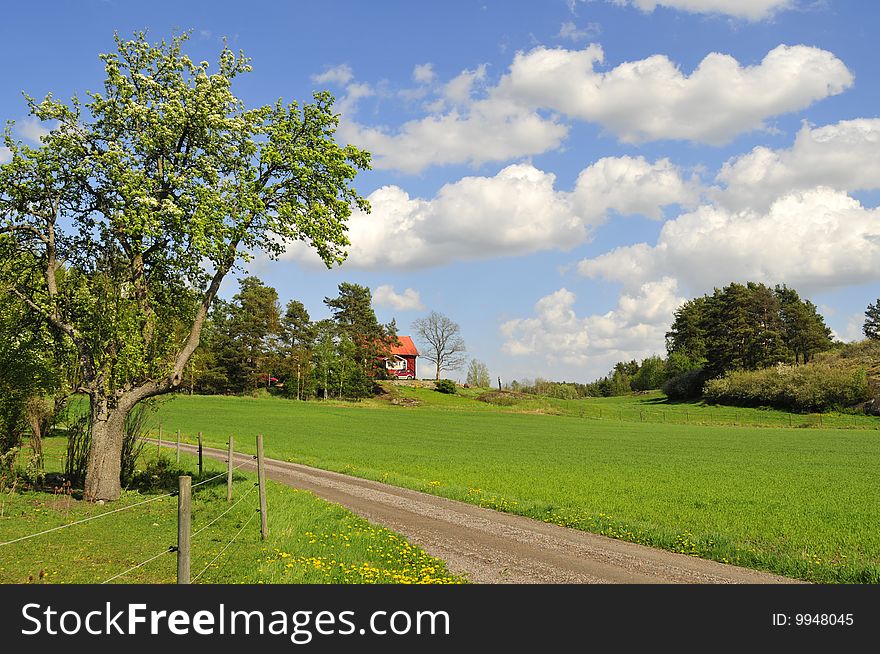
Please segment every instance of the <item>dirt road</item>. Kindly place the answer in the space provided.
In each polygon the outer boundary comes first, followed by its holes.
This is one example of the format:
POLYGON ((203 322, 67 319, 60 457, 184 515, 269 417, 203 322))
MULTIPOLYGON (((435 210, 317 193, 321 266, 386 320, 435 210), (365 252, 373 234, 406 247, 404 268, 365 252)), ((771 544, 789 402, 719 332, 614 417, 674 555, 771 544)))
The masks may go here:
MULTIPOLYGON (((312 492, 319 497, 341 505, 372 522, 397 531, 432 555, 445 561, 452 572, 466 575, 474 583, 796 583, 791 579, 615 540, 398 487, 282 461, 266 459, 267 476, 275 481, 312 492)), ((256 463, 250 455, 235 455, 235 464, 244 463, 243 470, 256 470, 256 463)), ((204 447, 204 456, 225 460, 226 451, 204 447)), ((197 452, 196 446, 182 445, 184 451, 197 452)))

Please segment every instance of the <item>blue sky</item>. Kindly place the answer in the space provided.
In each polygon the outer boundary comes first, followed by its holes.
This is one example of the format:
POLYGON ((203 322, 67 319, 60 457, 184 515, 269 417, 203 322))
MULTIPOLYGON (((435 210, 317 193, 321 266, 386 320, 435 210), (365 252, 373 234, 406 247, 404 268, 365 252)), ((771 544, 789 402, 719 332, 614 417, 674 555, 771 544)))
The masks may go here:
MULTIPOLYGON (((193 30, 187 53, 195 60, 215 61, 224 39, 253 59, 253 70, 234 89, 248 105, 308 99, 314 90, 332 90, 343 117, 338 137, 373 152, 375 169, 359 176, 355 186, 374 206, 370 215, 352 215, 350 259, 340 268, 326 271, 305 248, 295 247, 278 263, 257 258, 248 268, 278 290, 282 300, 301 299, 316 319, 328 314, 322 302, 344 280, 370 286, 380 320, 396 318, 401 334, 408 334, 413 320, 437 309, 460 324, 470 355, 487 363, 493 376, 589 381, 607 372, 614 362, 663 352, 663 335, 679 302, 735 280, 790 284, 818 304, 839 338, 859 338, 864 308, 880 296, 880 66, 872 36, 880 25, 878 4, 851 0, 597 0, 406 2, 81 2, 5 3, 0 42, 4 65, 0 96, 0 118, 16 120, 16 134, 26 141, 38 138, 42 126, 28 122, 21 92, 65 98, 101 87, 102 67, 96 55, 113 49, 113 34, 145 29, 156 41, 177 31, 193 30)), ((225 297, 237 291, 234 278, 223 287, 225 297)))

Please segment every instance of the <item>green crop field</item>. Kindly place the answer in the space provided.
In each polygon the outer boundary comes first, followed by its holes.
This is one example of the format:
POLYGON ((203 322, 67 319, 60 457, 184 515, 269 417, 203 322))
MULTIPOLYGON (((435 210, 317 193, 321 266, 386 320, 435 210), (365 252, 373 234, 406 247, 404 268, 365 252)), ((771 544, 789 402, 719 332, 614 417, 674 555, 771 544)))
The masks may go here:
POLYGON ((179 429, 190 443, 201 430, 205 444, 222 447, 231 433, 240 451, 254 451, 254 435, 264 433, 267 456, 361 476, 635 542, 819 582, 880 582, 880 437, 876 419, 862 416, 823 416, 823 428, 788 428, 788 413, 688 405, 664 405, 658 396, 562 401, 535 399, 510 407, 498 407, 461 396, 446 396, 431 390, 407 388, 397 392, 418 406, 391 405, 387 400, 358 403, 288 401, 271 398, 178 396, 162 405, 157 416, 168 439, 179 429), (782 427, 753 427, 749 421, 759 416, 782 427))
MULTIPOLYGON (((336 505, 320 500, 311 494, 268 481, 267 489, 270 519, 269 539, 260 541, 255 475, 235 473, 233 505, 227 504, 225 473, 216 481, 193 487, 192 582, 197 583, 455 583, 464 581, 448 573, 443 562, 429 556, 396 533, 370 523, 336 505)), ((164 496, 166 489, 145 493, 126 491, 120 502, 102 506, 79 501, 64 493, 24 491, 0 493, 0 543, 139 503, 147 503, 29 539, 0 547, 0 583, 174 583, 176 579, 176 555, 161 552, 177 541, 177 498, 164 496), (136 569, 129 569, 158 555, 155 559, 136 569)), ((47 471, 59 470, 67 439, 55 437, 44 440, 47 471)), ((225 464, 207 459, 203 478, 208 479, 225 470, 225 464)), ((195 469, 195 459, 183 453, 180 464, 186 469, 195 469)), ((164 476, 174 483, 177 470, 168 470, 164 476)), ((147 447, 145 459, 154 459, 155 450, 147 447)))

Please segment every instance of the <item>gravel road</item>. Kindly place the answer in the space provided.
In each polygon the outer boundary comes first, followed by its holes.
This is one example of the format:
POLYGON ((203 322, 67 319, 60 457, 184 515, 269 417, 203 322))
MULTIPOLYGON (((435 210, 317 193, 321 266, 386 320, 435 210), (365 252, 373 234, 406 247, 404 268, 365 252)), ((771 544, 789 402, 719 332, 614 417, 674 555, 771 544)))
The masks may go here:
MULTIPOLYGON (((400 533, 432 555, 445 561, 449 570, 477 583, 796 583, 784 577, 655 549, 496 511, 420 492, 287 462, 266 459, 267 476, 275 481, 312 492, 319 497, 341 505, 372 522, 400 533)), ((236 454, 234 464, 245 463, 242 469, 255 471, 256 463, 250 455, 236 454)), ((204 456, 225 460, 225 450, 204 448, 204 456)), ((181 445, 181 450, 196 453, 196 446, 181 445)))

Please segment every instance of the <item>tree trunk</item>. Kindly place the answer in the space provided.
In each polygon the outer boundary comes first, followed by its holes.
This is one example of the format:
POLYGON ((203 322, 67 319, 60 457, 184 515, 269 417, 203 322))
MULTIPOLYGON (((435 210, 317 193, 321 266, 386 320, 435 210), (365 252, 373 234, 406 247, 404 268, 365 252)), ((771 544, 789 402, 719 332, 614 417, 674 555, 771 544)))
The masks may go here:
POLYGON ((121 460, 125 421, 130 408, 111 407, 107 398, 91 397, 91 438, 84 492, 87 501, 115 501, 121 496, 121 460))

